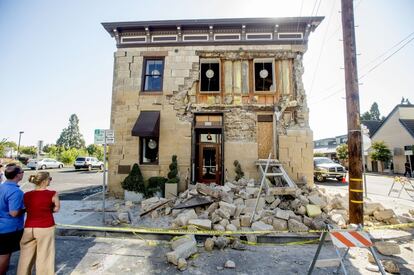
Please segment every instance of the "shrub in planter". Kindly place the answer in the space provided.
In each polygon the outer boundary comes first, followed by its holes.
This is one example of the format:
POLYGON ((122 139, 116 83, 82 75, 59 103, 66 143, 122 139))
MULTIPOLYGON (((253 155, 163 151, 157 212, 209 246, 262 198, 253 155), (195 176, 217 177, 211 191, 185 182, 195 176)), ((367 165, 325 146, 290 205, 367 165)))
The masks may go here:
POLYGON ((170 171, 168 174, 168 179, 167 183, 178 183, 179 181, 178 174, 178 170, 177 157, 178 156, 174 155, 172 157, 172 162, 169 166, 170 171))
POLYGON ((152 197, 155 193, 160 192, 161 192, 162 196, 165 197, 165 193, 164 188, 165 190, 165 184, 168 179, 164 177, 158 177, 152 177, 148 179, 148 186, 146 192, 146 196, 148 197, 152 197))
POLYGON ((238 160, 235 160, 233 164, 235 167, 235 174, 236 172, 235 180, 237 181, 242 178, 244 177, 244 173, 238 160))
POLYGON ((128 176, 121 183, 122 188, 127 191, 138 193, 142 194, 144 197, 146 191, 143 177, 140 169, 138 165, 138 164, 135 163, 132 168, 128 176))

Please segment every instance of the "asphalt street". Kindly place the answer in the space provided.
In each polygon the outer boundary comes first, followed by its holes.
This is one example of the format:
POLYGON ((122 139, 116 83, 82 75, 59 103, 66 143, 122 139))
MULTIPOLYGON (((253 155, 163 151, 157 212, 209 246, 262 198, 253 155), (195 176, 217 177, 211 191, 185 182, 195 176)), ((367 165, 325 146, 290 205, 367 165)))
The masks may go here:
MULTIPOLYGON (((90 171, 86 170, 76 170, 70 166, 69 168, 38 170, 41 171, 46 171, 50 173, 52 180, 50 188, 59 192, 61 199, 68 199, 77 200, 102 190, 103 174, 102 170, 94 170, 90 171)), ((35 186, 28 181, 29 176, 36 173, 36 170, 25 169, 24 177, 20 184, 22 190, 25 192, 32 190, 35 186)))

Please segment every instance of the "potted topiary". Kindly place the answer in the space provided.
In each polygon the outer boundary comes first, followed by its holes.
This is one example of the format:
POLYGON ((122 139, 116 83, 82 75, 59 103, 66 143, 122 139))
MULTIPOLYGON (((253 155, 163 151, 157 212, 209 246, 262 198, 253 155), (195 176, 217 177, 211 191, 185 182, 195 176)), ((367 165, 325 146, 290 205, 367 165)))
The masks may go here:
POLYGON ((241 167, 241 165, 239 161, 237 160, 235 160, 233 164, 235 167, 235 174, 236 172, 235 180, 237 181, 244 177, 244 173, 241 167))
POLYGON ((148 180, 148 185, 146 189, 146 197, 151 197, 155 195, 159 197, 165 197, 165 191, 164 193, 165 185, 165 184, 168 179, 164 177, 156 176, 158 177, 150 177, 148 180))
POLYGON ((178 185, 179 182, 178 171, 177 156, 173 154, 172 158, 172 162, 169 166, 170 171, 168 174, 168 179, 166 183, 165 184, 165 197, 167 198, 171 198, 177 195, 178 185))
POLYGON ((121 185, 124 190, 124 197, 126 201, 129 201, 138 202, 142 201, 145 196, 145 186, 143 177, 140 169, 138 165, 138 164, 135 163, 132 168, 128 176, 121 183, 121 185))

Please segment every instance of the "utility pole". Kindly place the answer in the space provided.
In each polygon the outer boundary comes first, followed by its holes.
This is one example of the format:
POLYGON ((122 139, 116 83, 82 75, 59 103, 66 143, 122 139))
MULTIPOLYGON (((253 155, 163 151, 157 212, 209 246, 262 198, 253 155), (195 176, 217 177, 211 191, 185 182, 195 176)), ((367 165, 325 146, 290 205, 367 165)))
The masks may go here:
POLYGON ((346 99, 347 113, 348 135, 349 165, 349 219, 350 223, 363 225, 363 200, 362 161, 361 134, 360 117, 359 94, 356 54, 356 48, 354 24, 353 0, 342 0, 342 21, 343 37, 344 57, 345 77, 346 99))

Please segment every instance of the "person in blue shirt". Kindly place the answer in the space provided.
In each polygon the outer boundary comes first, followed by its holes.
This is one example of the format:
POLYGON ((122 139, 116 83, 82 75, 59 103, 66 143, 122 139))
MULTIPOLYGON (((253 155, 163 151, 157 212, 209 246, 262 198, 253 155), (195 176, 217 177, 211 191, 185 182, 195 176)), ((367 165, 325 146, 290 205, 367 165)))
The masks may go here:
POLYGON ((23 231, 25 207, 24 209, 23 198, 24 193, 20 189, 18 183, 22 180, 24 172, 20 166, 14 164, 6 166, 5 173, 6 181, 2 184, 0 184, 0 275, 6 274, 9 265, 11 254, 20 249, 19 244, 23 231))

